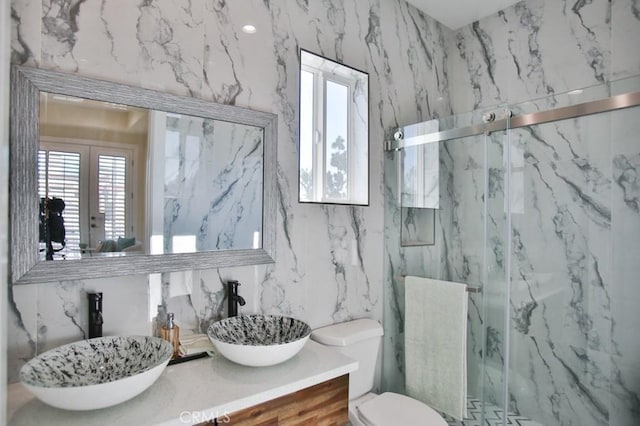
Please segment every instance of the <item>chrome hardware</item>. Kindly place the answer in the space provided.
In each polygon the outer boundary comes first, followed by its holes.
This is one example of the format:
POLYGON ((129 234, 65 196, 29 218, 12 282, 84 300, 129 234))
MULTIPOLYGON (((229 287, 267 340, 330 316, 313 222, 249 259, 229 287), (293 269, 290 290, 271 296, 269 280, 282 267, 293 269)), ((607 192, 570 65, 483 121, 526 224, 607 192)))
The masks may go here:
POLYGON ((484 123, 489 123, 494 121, 496 117, 495 113, 494 112, 491 112, 483 114, 482 119, 484 123))

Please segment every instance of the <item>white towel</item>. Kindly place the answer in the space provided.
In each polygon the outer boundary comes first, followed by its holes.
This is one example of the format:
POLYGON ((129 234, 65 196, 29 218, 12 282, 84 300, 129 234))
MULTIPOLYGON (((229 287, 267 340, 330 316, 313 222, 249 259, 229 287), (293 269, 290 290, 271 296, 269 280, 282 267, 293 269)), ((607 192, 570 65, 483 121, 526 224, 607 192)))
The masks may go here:
POLYGON ((434 409, 446 413, 460 421, 466 416, 466 395, 467 391, 466 362, 466 348, 468 299, 465 284, 408 276, 405 280, 405 363, 406 389, 408 395, 425 403, 434 409))
POLYGON ((184 336, 180 338, 180 350, 181 356, 186 356, 204 352, 215 353, 215 349, 212 343, 206 334, 193 334, 195 335, 184 336))

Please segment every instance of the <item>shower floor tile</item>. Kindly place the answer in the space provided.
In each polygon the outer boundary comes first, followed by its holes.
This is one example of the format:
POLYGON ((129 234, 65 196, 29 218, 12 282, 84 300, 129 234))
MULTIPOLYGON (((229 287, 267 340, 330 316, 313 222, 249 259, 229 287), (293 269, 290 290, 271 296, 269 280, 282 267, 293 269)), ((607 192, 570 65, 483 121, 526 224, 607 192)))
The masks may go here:
MULTIPOLYGON (((485 415, 484 424, 481 424, 483 406, 481 401, 477 399, 468 398, 467 403, 467 417, 461 421, 456 420, 446 414, 442 414, 449 426, 501 426, 503 421, 504 411, 498 407, 490 405, 485 405, 485 415)), ((512 413, 508 413, 506 424, 517 426, 543 426, 542 424, 521 416, 512 413)))

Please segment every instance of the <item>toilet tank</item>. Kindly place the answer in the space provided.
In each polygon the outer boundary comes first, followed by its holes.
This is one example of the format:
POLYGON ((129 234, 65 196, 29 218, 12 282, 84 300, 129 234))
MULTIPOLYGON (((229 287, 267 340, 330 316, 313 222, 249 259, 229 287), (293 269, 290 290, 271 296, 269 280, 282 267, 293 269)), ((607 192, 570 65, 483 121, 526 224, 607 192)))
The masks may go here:
POLYGON ((330 347, 358 361, 359 368, 350 374, 349 383, 349 399, 351 400, 359 397, 372 390, 376 371, 376 365, 379 353, 383 330, 382 326, 376 321, 372 319, 358 319, 317 329, 311 333, 311 339, 326 346, 330 347))

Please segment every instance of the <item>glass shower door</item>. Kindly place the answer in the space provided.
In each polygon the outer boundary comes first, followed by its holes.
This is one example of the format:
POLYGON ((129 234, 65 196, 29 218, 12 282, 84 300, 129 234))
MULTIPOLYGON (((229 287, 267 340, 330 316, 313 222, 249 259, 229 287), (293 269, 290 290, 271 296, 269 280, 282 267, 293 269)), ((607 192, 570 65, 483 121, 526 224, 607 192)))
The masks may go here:
POLYGON ((508 392, 509 410, 547 426, 560 425, 637 425, 640 421, 640 316, 637 312, 640 299, 640 156, 640 106, 628 109, 591 115, 514 129, 510 133, 510 212, 510 276, 508 366, 508 392))
POLYGON ((506 301, 510 297, 507 282, 508 257, 506 256, 508 244, 508 200, 510 184, 508 178, 509 128, 484 135, 486 151, 485 200, 486 218, 484 222, 484 247, 485 283, 483 287, 483 302, 482 325, 484 333, 482 367, 482 424, 500 425, 504 417, 508 378, 506 343, 509 337, 507 325, 505 318, 508 313, 506 301))
MULTIPOLYGON (((400 245, 401 216, 396 183, 388 177, 401 176, 400 163, 385 160, 385 182, 389 197, 385 197, 385 252, 391 284, 385 288, 385 343, 385 361, 386 389, 402 392, 403 362, 404 297, 402 285, 394 277, 408 274, 460 282, 483 290, 469 295, 467 352, 469 415, 463 424, 512 424, 637 426, 640 421, 640 270, 640 106, 640 79, 624 81, 536 100, 511 107, 513 118, 502 118, 499 110, 495 110, 496 123, 483 125, 480 110, 440 120, 438 133, 428 137, 439 144, 439 208, 435 214, 434 245, 406 247, 400 245)), ((453 419, 447 419, 452 426, 461 424, 453 419)))
MULTIPOLYGON (((455 138, 434 142, 438 152, 439 202, 433 217, 434 222, 433 243, 429 245, 406 244, 403 232, 408 218, 411 226, 418 227, 417 214, 405 215, 403 204, 410 201, 400 195, 412 185, 403 185, 402 180, 420 173, 407 173, 406 168, 421 162, 404 160, 415 158, 415 147, 388 152, 385 158, 385 183, 387 194, 385 198, 385 256, 389 262, 387 266, 389 284, 385 288, 385 342, 383 360, 383 389, 404 393, 404 287, 399 276, 412 275, 464 283, 481 291, 469 293, 467 333, 467 360, 468 416, 464 424, 483 423, 485 405, 490 407, 494 417, 496 409, 504 406, 504 327, 506 278, 504 264, 506 217, 504 196, 505 178, 504 144, 505 132, 501 131, 488 135, 483 134, 455 138), (484 359, 492 369, 488 374, 484 359)), ((439 120, 439 131, 482 123, 482 112, 474 112, 439 120)), ((451 425, 461 424, 448 417, 451 425)), ((432 165, 428 165, 427 173, 432 171, 432 165)))

